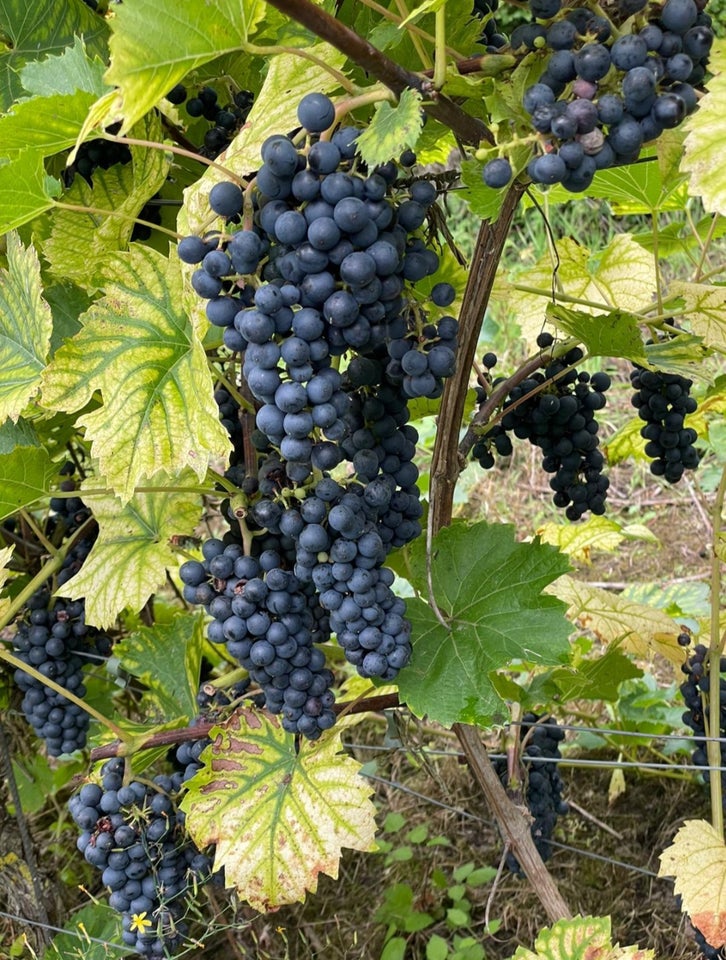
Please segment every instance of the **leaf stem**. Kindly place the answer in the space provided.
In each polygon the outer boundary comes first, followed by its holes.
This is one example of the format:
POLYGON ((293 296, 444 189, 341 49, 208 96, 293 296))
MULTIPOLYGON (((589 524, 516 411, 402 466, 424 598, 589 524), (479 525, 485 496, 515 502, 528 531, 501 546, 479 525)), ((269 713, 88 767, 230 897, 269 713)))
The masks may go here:
MULTIPOLYGON (((408 30, 413 45, 425 70, 430 70, 432 66, 431 58, 421 42, 421 38, 417 34, 414 24, 407 24, 403 29, 408 30)), ((406 6, 405 0, 396 0, 396 5, 402 17, 396 17, 392 14, 395 21, 400 30, 402 22, 408 17, 409 12, 406 6)), ((429 36, 428 38, 434 46, 435 44, 435 38, 429 36)))
POLYGON ((659 314, 663 313, 662 276, 660 268, 658 228, 658 220, 657 213, 653 213, 651 217, 652 225, 653 253, 655 278, 656 282, 656 295, 657 309, 659 314))
POLYGON ((186 157, 222 172, 224 176, 238 184, 243 190, 247 185, 247 181, 240 177, 228 168, 195 152, 167 143, 162 143, 123 136, 118 136, 105 132, 101 135, 106 139, 133 146, 140 146, 170 152, 177 155, 186 157))
POLYGON ((24 508, 19 511, 20 516, 30 529, 38 541, 49 555, 54 556, 58 550, 46 537, 42 530, 28 510, 24 508))
MULTIPOLYGON (((718 542, 721 534, 724 499, 726 495, 726 467, 723 468, 713 508, 712 519, 713 536, 711 572, 711 602, 709 668, 709 702, 707 754, 709 766, 715 768, 721 767, 720 738, 721 705, 720 700, 720 661, 726 635, 722 636, 720 626, 720 608, 722 579, 721 560, 718 554, 718 542)), ((717 769, 712 769, 709 781, 711 804, 711 816, 713 827, 723 839, 724 832, 722 778, 717 769)))
POLYGON ((436 10, 435 19, 435 57, 433 83, 435 89, 439 90, 443 87, 446 77, 446 6, 445 2, 436 10))
POLYGON ((109 210, 95 207, 77 204, 71 204, 59 201, 55 201, 53 205, 57 208, 64 209, 73 212, 95 214, 103 216, 115 217, 143 225, 171 237, 176 241, 181 239, 182 235, 149 221, 129 215, 120 211, 109 210))
POLYGON ((246 43, 242 46, 245 52, 264 57, 279 54, 287 54, 301 57, 313 63, 330 74, 350 95, 356 95, 357 87, 340 71, 306 49, 302 48, 275 45, 267 46, 246 43))

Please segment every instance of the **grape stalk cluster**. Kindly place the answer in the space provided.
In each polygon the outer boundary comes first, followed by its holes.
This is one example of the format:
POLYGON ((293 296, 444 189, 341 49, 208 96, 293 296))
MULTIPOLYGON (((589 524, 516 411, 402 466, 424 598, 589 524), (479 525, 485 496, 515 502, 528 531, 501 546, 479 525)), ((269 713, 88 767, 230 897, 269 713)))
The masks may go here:
POLYGON ((630 375, 632 385, 635 389, 632 398, 632 404, 638 411, 638 416, 645 424, 639 433, 646 440, 645 453, 651 460, 650 470, 653 475, 663 477, 668 483, 675 483, 681 479, 686 469, 693 470, 699 465, 700 457, 694 445, 697 438, 697 430, 685 426, 685 417, 697 410, 697 402, 689 393, 694 382, 678 374, 647 370, 636 365, 630 375))

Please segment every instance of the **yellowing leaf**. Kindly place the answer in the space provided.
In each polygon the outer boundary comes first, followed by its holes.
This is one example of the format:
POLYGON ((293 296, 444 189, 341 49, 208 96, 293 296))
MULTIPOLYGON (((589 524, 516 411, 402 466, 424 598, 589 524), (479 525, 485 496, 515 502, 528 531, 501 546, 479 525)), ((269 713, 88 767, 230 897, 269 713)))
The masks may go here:
POLYGON ((614 551, 624 539, 646 539, 652 541, 657 539, 647 528, 638 526, 626 527, 609 518, 592 516, 582 524, 558 524, 550 521, 536 531, 543 542, 552 544, 569 556, 589 564, 592 550, 596 549, 614 551))
POLYGON ((558 921, 540 932, 535 943, 535 951, 530 951, 522 947, 518 948, 511 960, 654 960, 653 950, 642 950, 636 946, 621 947, 612 944, 611 933, 611 921, 609 917, 577 917, 558 921))
MULTIPOLYGON (((9 573, 8 566, 14 547, 11 546, 0 549, 0 591, 2 591, 9 573)), ((4 616, 9 606, 10 602, 10 598, 0 598, 0 619, 4 616)))
POLYGON ((563 576, 547 590, 569 605, 568 618, 591 630, 607 643, 622 642, 624 648, 641 657, 656 651, 679 666, 683 660, 683 652, 677 643, 678 627, 673 620, 661 611, 637 602, 628 600, 609 591, 563 576))
POLYGON ((103 400, 99 409, 79 416, 78 423, 85 428, 103 477, 124 502, 130 500, 141 478, 151 478, 162 472, 175 475, 189 466, 200 479, 204 478, 210 457, 225 457, 230 443, 218 419, 212 380, 202 345, 179 304, 180 272, 178 259, 168 260, 149 247, 137 247, 108 261, 105 295, 86 312, 82 330, 59 349, 45 373, 42 402, 48 408, 70 412, 84 408, 96 390, 103 400))
POLYGON ((726 101, 726 39, 720 38, 714 43, 709 60, 709 70, 714 76, 709 80, 707 93, 700 101, 698 109, 688 121, 688 135, 685 141, 685 154, 681 168, 690 175, 689 190, 692 195, 700 195, 706 208, 711 211, 726 215, 726 169, 724 165, 723 148, 726 141, 726 112, 724 108, 726 101))
POLYGON ((394 106, 385 101, 377 104, 374 115, 368 127, 357 139, 357 148, 364 161, 370 166, 386 162, 404 150, 415 146, 422 128, 421 95, 416 91, 407 88, 401 94, 398 104, 394 106))
POLYGON ((265 912, 287 903, 304 900, 307 891, 315 892, 321 872, 336 879, 342 846, 364 851, 374 849, 375 809, 370 799, 372 788, 359 776, 360 764, 342 755, 340 734, 333 729, 314 742, 303 740, 297 753, 294 736, 284 732, 278 718, 247 708, 237 712, 227 723, 211 730, 212 744, 201 755, 205 765, 187 784, 189 792, 181 805, 187 815, 186 826, 198 846, 216 843, 215 870, 224 867, 226 880, 253 908, 265 912))
POLYGON ((674 282, 671 287, 671 292, 683 299, 693 332, 703 338, 704 345, 726 353, 726 288, 720 286, 683 282, 674 282))
POLYGON ((703 820, 688 820, 678 831, 671 845, 661 854, 659 877, 674 876, 675 880, 674 890, 682 899, 682 907, 709 943, 716 948, 726 944, 726 888, 723 880, 726 875, 726 848, 723 839, 710 823, 703 820))
MULTIPOLYGON (((98 538, 78 574, 64 584, 60 592, 71 599, 85 598, 86 619, 89 623, 102 628, 110 627, 124 608, 140 610, 149 598, 165 581, 166 568, 178 566, 178 556, 170 546, 170 538, 175 535, 189 535, 200 517, 199 494, 174 491, 137 494, 123 507, 114 499, 94 500, 93 511, 99 526, 98 538)), ((162 487, 165 479, 160 477, 157 482, 162 487)), ((184 485, 183 475, 176 485, 184 485)), ((187 479, 192 480, 191 471, 187 479)))
POLYGON ((0 383, 0 423, 10 416, 16 422, 25 406, 38 390, 49 347, 52 324, 51 309, 43 298, 39 262, 36 252, 32 247, 25 248, 15 232, 11 232, 7 237, 8 270, 0 269, 0 368, 2 372, 0 383))

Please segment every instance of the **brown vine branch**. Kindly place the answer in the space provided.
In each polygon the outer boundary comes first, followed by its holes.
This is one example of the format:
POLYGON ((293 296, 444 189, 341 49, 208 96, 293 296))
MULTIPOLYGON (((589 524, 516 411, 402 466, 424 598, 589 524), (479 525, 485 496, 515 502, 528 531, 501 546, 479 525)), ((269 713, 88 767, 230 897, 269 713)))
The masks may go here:
POLYGON ((469 115, 448 98, 434 91, 429 80, 406 70, 356 33, 309 0, 267 0, 270 4, 308 29, 321 39, 329 43, 399 96, 405 88, 412 88, 433 101, 424 105, 425 112, 451 129, 463 143, 478 144, 483 140, 494 142, 491 133, 480 120, 469 115))
MULTIPOLYGON (((90 759, 94 762, 142 750, 173 746, 186 742, 199 740, 207 737, 212 729, 224 721, 217 720, 201 722, 189 727, 163 731, 152 735, 140 744, 135 742, 131 748, 117 740, 92 749, 90 759)), ((350 706, 350 701, 343 701, 335 704, 334 711, 338 715, 345 710, 350 714, 370 712, 379 712, 401 706, 397 693, 369 697, 350 706)))
MULTIPOLYGON (((516 182, 506 194, 498 220, 494 222, 484 221, 480 228, 470 270, 459 322, 459 354, 457 375, 448 381, 443 393, 432 460, 430 501, 432 534, 451 523, 454 490, 461 467, 459 447, 459 435, 469 374, 474 360, 479 332, 505 242, 524 187, 516 182)), ((476 727, 456 723, 453 728, 479 785, 507 843, 521 866, 551 920, 570 918, 572 914, 534 846, 528 821, 509 798, 490 761, 476 727)))

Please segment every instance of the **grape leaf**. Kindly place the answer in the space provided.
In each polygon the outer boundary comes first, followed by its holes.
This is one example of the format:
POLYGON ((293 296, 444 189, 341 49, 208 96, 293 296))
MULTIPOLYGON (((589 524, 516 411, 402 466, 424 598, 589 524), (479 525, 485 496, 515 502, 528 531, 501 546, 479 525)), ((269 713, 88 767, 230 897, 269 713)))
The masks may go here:
POLYGON ((718 948, 726 944, 726 896, 724 888, 724 876, 726 872, 726 847, 722 836, 711 824, 703 820, 686 820, 675 836, 673 842, 660 856, 659 877, 675 877, 674 891, 682 898, 682 908, 712 947, 718 948))
POLYGON ((689 379, 707 378, 708 374, 701 363, 712 352, 704 346, 702 338, 681 331, 676 337, 644 346, 649 365, 658 370, 679 374, 689 379))
POLYGON ((0 235, 20 226, 47 210, 53 205, 53 198, 60 193, 60 183, 45 174, 42 152, 35 150, 26 150, 16 156, 13 160, 4 163, 0 159, 0 235))
POLYGON ((616 357, 625 358, 640 364, 647 363, 637 317, 620 310, 608 311, 594 319, 592 315, 557 304, 547 304, 546 314, 548 319, 568 334, 575 337, 585 345, 590 356, 616 357))
MULTIPOLYGON (((552 700, 554 692, 560 701, 570 701, 584 699, 605 700, 613 703, 618 700, 620 685, 623 681, 642 676, 644 672, 636 666, 629 657, 613 647, 607 649, 603 655, 592 659, 578 659, 574 665, 555 668, 548 672, 550 694, 544 700, 552 700)), ((538 677, 534 677, 532 688, 538 688, 538 677)), ((530 696, 534 693, 534 689, 530 689, 530 696)))
POLYGON ((0 51, 0 111, 5 111, 24 93, 21 78, 21 72, 27 63, 41 59, 45 55, 56 54, 73 43, 76 36, 82 37, 91 56, 105 57, 108 28, 106 21, 95 13, 81 0, 33 0, 32 4, 25 0, 0 0, 0 31, 8 40, 7 49, 0 51))
POLYGON ((51 462, 47 451, 43 447, 29 446, 17 446, 8 454, 0 455, 0 521, 22 508, 33 504, 43 497, 50 496, 57 483, 57 467, 51 462))
POLYGON ((202 651, 205 640, 203 615, 179 614, 169 623, 140 628, 115 645, 113 653, 123 669, 146 684, 145 701, 148 715, 149 707, 155 708, 159 719, 169 720, 181 717, 189 720, 196 716, 198 709, 196 698, 199 682, 202 651))
MULTIPOLYGON (((415 712, 447 726, 457 721, 486 725, 504 708, 492 685, 489 674, 518 658, 538 664, 556 664, 568 651, 570 626, 564 618, 564 607, 541 591, 568 568, 567 560, 555 548, 539 543, 516 543, 513 526, 483 523, 472 524, 457 523, 440 531, 433 541, 432 577, 434 597, 446 624, 440 622, 430 604, 419 598, 407 601, 408 615, 413 627, 413 655, 411 664, 398 676, 401 699, 415 712)), ((409 580, 422 596, 427 597, 425 545, 416 544, 411 550, 409 580)))
POLYGON ((245 707, 210 733, 213 743, 202 754, 203 767, 186 785, 189 791, 182 803, 188 831, 199 847, 216 843, 215 870, 224 867, 226 880, 253 908, 265 912, 283 904, 304 900, 307 891, 315 892, 321 872, 336 879, 342 846, 365 851, 375 849, 375 808, 370 799, 373 790, 359 774, 360 765, 342 753, 340 733, 332 729, 315 741, 302 740, 297 750, 295 738, 283 731, 278 718, 245 707))
POLYGON ((726 139, 726 39, 718 38, 714 43, 709 59, 709 71, 714 75, 708 82, 706 95, 700 100, 698 109, 687 122, 688 135, 685 141, 685 153, 681 167, 689 176, 689 191, 693 196, 699 195, 708 211, 726 214, 726 171, 723 160, 723 146, 726 139))
POLYGON ((495 190, 487 186, 482 179, 482 171, 484 164, 476 160, 464 160, 461 164, 461 178, 464 188, 459 194, 466 202, 472 213, 483 220, 497 221, 498 216, 506 193, 506 189, 495 190))
POLYGON ((162 97, 191 71, 222 55, 240 50, 265 17, 265 3, 261 0, 209 0, 202 4, 181 4, 176 0, 137 0, 116 7, 111 23, 112 35, 110 40, 111 64, 106 76, 107 83, 119 86, 123 104, 124 122, 121 133, 126 131, 156 105, 162 97), (149 24, 163 24, 163 28, 155 32, 153 46, 149 44, 149 24))
POLYGON ((91 300, 84 290, 80 286, 59 279, 47 285, 44 291, 44 296, 51 308, 53 323, 53 328, 51 336, 51 354, 55 353, 65 340, 74 336, 79 330, 81 326, 79 318, 90 306, 91 300))
POLYGON ((56 95, 69 95, 78 90, 101 96, 107 89, 103 79, 105 65, 99 57, 92 58, 87 52, 84 42, 79 36, 75 36, 73 44, 67 47, 58 56, 50 56, 41 61, 32 61, 21 70, 21 82, 24 89, 37 103, 38 98, 56 95))
POLYGON ((421 95, 413 89, 407 88, 402 91, 398 102, 394 107, 386 101, 378 103, 369 125, 357 138, 357 150, 364 162, 371 166, 386 162, 399 155, 407 148, 414 148, 422 128, 423 122, 421 111, 421 95))
POLYGON ((43 960, 108 960, 112 957, 116 960, 135 952, 134 948, 122 944, 122 916, 106 904, 95 900, 72 914, 72 919, 67 922, 64 932, 57 933, 43 955, 43 960))
POLYGON ((201 480, 206 474, 209 458, 226 457, 230 443, 219 419, 213 396, 213 383, 202 344, 178 302, 180 279, 179 260, 168 260, 151 248, 134 245, 135 249, 107 261, 105 296, 94 303, 84 316, 84 328, 61 348, 45 370, 42 402, 47 408, 69 412, 82 409, 97 390, 102 396, 101 408, 83 413, 77 422, 85 428, 103 477, 124 502, 128 502, 142 477, 150 478, 162 472, 175 475, 188 465, 201 480))
POLYGON ((606 590, 566 577, 562 577, 549 588, 550 592, 568 604, 568 618, 591 630, 607 643, 621 642, 623 647, 638 656, 645 657, 650 653, 657 652, 679 666, 683 661, 683 650, 677 645, 678 625, 662 611, 630 600, 606 590))
POLYGON ((0 454, 10 454, 17 446, 40 446, 40 440, 34 426, 27 420, 21 417, 15 422, 8 420, 0 426, 0 454))
POLYGON ((693 332, 701 338, 705 346, 713 348, 722 353, 726 352, 726 287, 712 284, 702 284, 679 281, 672 284, 670 293, 683 299, 693 332))
POLYGON ((655 960, 654 952, 649 949, 642 949, 636 946, 621 947, 612 943, 611 924, 611 917, 583 917, 579 915, 571 919, 559 920, 550 927, 540 931, 535 942, 535 951, 530 951, 520 945, 511 960, 655 960))
MULTIPOLYGON (((0 548, 0 594, 1 594, 9 573, 8 567, 14 548, 13 546, 0 548)), ((4 617, 7 610, 10 604, 9 598, 4 598, 0 597, 0 620, 4 617)))
MULTIPOLYGON (((108 216, 96 212, 57 210, 53 217, 50 236, 43 244, 43 252, 57 277, 75 282, 87 289, 94 289, 105 275, 105 265, 109 254, 127 246, 134 227, 134 221, 149 198, 160 189, 169 171, 170 157, 162 151, 135 146, 131 148, 131 164, 114 164, 109 170, 97 169, 93 175, 93 187, 78 175, 64 197, 65 203, 114 212, 108 216)), ((160 119, 152 115, 140 122, 133 132, 136 138, 147 140, 162 139, 160 119)))
POLYGON ((542 525, 536 531, 542 542, 551 544, 567 555, 589 565, 592 551, 599 550, 614 551, 626 539, 639 539, 657 542, 657 538, 645 527, 638 525, 624 526, 613 519, 601 516, 591 516, 585 522, 577 524, 568 523, 560 524, 549 522, 542 525))
MULTIPOLYGON (((167 569, 178 566, 178 556, 170 546, 170 537, 177 535, 186 535, 193 531, 200 514, 199 496, 195 493, 186 494, 176 489, 168 492, 138 493, 122 507, 115 499, 94 500, 93 512, 99 527, 98 537, 81 570, 61 587, 62 596, 74 599, 85 597, 86 620, 101 629, 111 626, 124 609, 140 610, 152 594, 164 583, 167 569)), ((185 477, 178 478, 177 486, 183 486, 185 477)), ((164 485, 163 475, 157 482, 160 487, 164 485)))
POLYGON ((52 322, 51 309, 43 298, 38 256, 32 246, 25 248, 14 230, 6 237, 8 269, 0 269, 0 368, 3 372, 0 388, 0 422, 9 417, 16 421, 28 401, 36 394, 49 349, 52 322))

